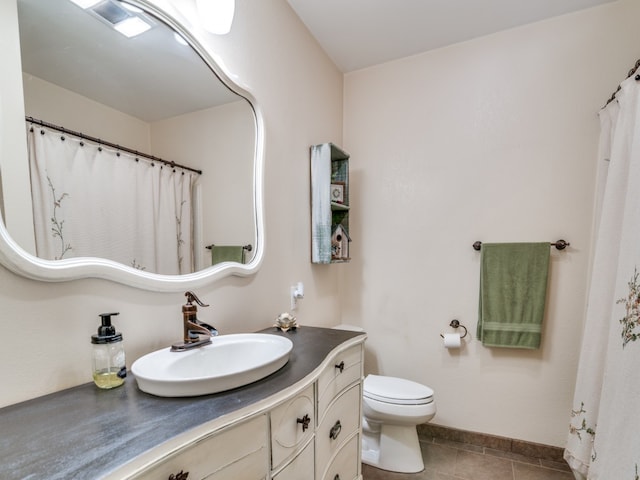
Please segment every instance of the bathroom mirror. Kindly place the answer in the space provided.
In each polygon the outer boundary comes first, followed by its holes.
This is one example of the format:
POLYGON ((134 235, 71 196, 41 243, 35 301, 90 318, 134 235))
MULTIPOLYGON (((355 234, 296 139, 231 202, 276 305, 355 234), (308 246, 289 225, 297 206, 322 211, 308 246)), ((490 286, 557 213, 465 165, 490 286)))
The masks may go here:
MULTIPOLYGON (((263 164, 263 132, 261 116, 253 98, 217 64, 202 38, 205 34, 178 11, 165 11, 147 1, 126 2, 142 10, 130 10, 127 15, 147 21, 152 28, 142 34, 129 38, 114 30, 110 15, 126 5, 116 0, 101 0, 106 17, 83 9, 67 0, 16 0, 17 4, 22 59, 25 114, 78 132, 203 171, 199 179, 201 223, 195 272, 178 275, 159 274, 95 256, 74 257, 57 260, 38 258, 29 239, 29 222, 16 222, 15 232, 11 219, 28 217, 28 163, 26 157, 17 162, 0 157, 3 223, 0 227, 0 261, 11 270, 31 278, 48 281, 63 281, 89 277, 104 278, 140 288, 157 291, 179 291, 204 285, 213 280, 229 275, 247 275, 257 271, 263 256, 262 172, 263 164), (228 245, 251 245, 251 251, 245 250, 245 263, 227 261, 211 266, 211 253, 203 249, 209 244, 228 245), (112 116, 97 117, 91 109, 94 102, 102 109, 126 116, 143 132, 141 140, 131 137, 132 127, 125 122, 110 122, 112 116), (75 110, 68 105, 76 105, 75 96, 81 96, 75 110), (14 176, 19 167, 26 171, 14 176)), ((16 94, 5 90, 0 96, 16 94)), ((6 90, 7 82, 0 84, 6 90)))

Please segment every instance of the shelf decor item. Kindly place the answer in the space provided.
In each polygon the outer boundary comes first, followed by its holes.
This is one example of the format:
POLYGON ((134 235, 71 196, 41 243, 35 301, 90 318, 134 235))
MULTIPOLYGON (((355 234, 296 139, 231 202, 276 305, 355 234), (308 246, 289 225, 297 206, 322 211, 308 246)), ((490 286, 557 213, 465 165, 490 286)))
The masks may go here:
POLYGON ((336 183, 332 183, 330 186, 330 197, 332 202, 343 204, 344 202, 344 184, 336 183))
POLYGON ((349 246, 350 238, 348 234, 340 223, 333 228, 331 240, 331 261, 349 261, 349 246))
POLYGON ((312 263, 324 264, 348 262, 350 258, 349 253, 349 217, 350 213, 349 196, 349 161, 350 155, 332 143, 325 143, 311 146, 311 198, 312 230, 312 263))

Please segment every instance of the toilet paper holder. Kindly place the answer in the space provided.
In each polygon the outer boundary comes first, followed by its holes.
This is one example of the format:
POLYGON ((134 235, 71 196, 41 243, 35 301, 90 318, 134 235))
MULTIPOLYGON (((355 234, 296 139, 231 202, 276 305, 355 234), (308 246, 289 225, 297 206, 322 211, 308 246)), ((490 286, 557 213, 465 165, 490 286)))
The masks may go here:
MULTIPOLYGON (((464 334, 459 338, 464 338, 467 334, 467 328, 463 325, 457 319, 453 319, 450 323, 449 326, 455 329, 460 328, 464 329, 464 334)), ((441 337, 444 338, 444 334, 440 334, 441 337)))

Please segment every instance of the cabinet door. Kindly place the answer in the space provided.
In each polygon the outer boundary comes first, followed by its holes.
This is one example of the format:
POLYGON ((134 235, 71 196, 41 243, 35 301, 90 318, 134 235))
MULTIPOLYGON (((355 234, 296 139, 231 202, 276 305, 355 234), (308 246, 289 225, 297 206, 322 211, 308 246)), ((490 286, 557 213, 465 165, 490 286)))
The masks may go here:
POLYGON ((328 406, 340 392, 353 383, 362 378, 362 345, 356 345, 344 351, 339 353, 326 369, 321 374, 318 380, 318 422, 322 421, 325 413, 328 406))
POLYGON ((314 444, 313 439, 303 450, 300 454, 291 461, 286 467, 273 477, 273 480, 310 480, 314 478, 314 444))
POLYGON ((287 458, 291 456, 305 444, 313 434, 315 424, 314 405, 314 392, 312 384, 307 389, 292 399, 273 409, 270 416, 271 423, 272 451, 272 470, 277 469, 287 458))
POLYGON ((176 478, 180 472, 188 473, 188 480, 197 480, 210 479, 221 480, 242 478, 248 480, 257 480, 265 477, 268 471, 267 422, 266 414, 259 416, 188 445, 176 453, 169 456, 132 478, 147 480, 168 480, 172 474, 176 478), (228 476, 240 466, 243 475, 228 476))
POLYGON ((360 416, 361 394, 360 383, 352 387, 338 397, 330 406, 316 433, 316 478, 323 478, 325 470, 334 457, 348 441, 359 433, 361 420, 360 416))

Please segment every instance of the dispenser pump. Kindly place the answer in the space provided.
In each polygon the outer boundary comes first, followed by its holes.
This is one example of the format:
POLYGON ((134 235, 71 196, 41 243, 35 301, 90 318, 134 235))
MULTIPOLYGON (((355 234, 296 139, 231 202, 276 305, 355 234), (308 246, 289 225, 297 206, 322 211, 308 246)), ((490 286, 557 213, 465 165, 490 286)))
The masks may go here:
POLYGON ((114 312, 112 313, 103 313, 99 315, 101 318, 101 325, 98 326, 97 332, 98 333, 92 336, 92 344, 100 344, 117 342, 122 341, 122 334, 116 331, 115 327, 111 324, 111 316, 119 315, 119 312, 114 312))

